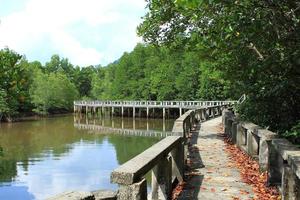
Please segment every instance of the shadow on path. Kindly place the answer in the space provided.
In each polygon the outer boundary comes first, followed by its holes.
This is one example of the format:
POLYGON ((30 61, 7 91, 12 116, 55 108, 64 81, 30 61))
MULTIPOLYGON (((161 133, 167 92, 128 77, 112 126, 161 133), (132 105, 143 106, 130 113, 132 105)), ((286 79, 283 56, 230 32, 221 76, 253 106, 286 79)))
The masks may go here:
POLYGON ((183 200, 189 199, 194 200, 200 199, 211 200, 221 199, 222 200, 230 200, 235 199, 246 200, 255 198, 251 186, 250 186, 242 182, 239 171, 236 168, 229 165, 230 161, 228 154, 223 150, 225 149, 223 138, 220 133, 221 132, 220 128, 221 118, 217 118, 211 119, 201 123, 191 133, 189 141, 188 156, 188 160, 186 170, 186 183, 181 194, 179 195, 178 199, 183 200))
POLYGON ((187 183, 184 188, 178 199, 197 199, 198 194, 200 191, 200 187, 203 181, 204 177, 199 171, 200 168, 204 168, 205 166, 203 162, 201 157, 200 152, 196 145, 198 140, 199 132, 201 125, 200 123, 191 131, 190 136, 188 143, 188 152, 187 159, 188 157, 187 165, 185 169, 185 175, 187 183))

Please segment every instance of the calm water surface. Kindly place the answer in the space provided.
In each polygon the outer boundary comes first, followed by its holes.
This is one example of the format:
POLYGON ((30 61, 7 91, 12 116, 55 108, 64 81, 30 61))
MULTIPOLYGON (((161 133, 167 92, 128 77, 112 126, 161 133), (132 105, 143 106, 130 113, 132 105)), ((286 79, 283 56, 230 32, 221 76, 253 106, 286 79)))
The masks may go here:
POLYGON ((21 122, 10 124, 0 124, 0 146, 2 150, 0 153, 0 200, 9 200, 43 199, 65 191, 75 190, 88 191, 100 189, 116 189, 118 186, 110 183, 110 174, 112 170, 157 142, 160 138, 141 136, 128 136, 116 134, 115 130, 122 129, 143 130, 170 131, 173 124, 173 120, 165 120, 165 123, 160 119, 153 120, 139 119, 134 120, 130 118, 97 119, 87 118, 84 116, 74 119, 73 115, 63 117, 51 118, 34 121, 21 122), (77 124, 86 124, 104 127, 113 127, 114 129, 102 132, 97 130, 78 128, 77 124))

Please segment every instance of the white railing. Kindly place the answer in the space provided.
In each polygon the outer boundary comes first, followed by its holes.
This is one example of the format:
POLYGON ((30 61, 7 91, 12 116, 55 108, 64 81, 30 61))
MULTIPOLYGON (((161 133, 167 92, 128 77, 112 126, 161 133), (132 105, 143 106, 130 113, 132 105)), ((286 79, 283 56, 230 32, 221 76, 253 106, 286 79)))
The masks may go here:
POLYGON ((238 101, 103 101, 98 100, 94 101, 74 101, 74 106, 80 106, 101 107, 155 107, 176 108, 192 108, 207 107, 212 106, 227 105, 231 104, 232 105, 238 103, 238 101))

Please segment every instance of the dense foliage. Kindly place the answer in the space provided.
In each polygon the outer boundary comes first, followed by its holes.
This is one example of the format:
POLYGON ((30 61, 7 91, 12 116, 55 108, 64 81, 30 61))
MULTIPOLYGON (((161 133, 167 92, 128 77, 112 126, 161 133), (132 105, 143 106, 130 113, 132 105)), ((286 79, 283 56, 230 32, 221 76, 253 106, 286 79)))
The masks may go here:
POLYGON ((69 112, 73 105, 73 101, 79 98, 79 93, 84 87, 84 91, 81 95, 87 95, 91 89, 91 80, 86 75, 86 71, 91 69, 95 71, 95 67, 89 67, 85 68, 75 67, 66 59, 62 59, 57 55, 52 56, 51 60, 43 66, 39 61, 28 62, 25 57, 7 48, 0 50, 0 120, 12 121, 16 117, 26 114, 31 114, 33 111, 40 114, 44 114, 60 112, 69 112))
MULTIPOLYGON (((235 98, 246 92, 247 100, 239 109, 240 114, 244 118, 255 122, 263 126, 269 126, 271 130, 283 133, 293 127, 293 135, 300 136, 299 129, 300 103, 300 23, 300 2, 287 0, 278 1, 245 0, 239 1, 199 0, 173 0, 169 1, 155 0, 148 0, 148 11, 142 23, 138 28, 139 33, 147 42, 161 46, 166 45, 173 48, 192 49, 206 55, 205 60, 209 61, 214 68, 208 67, 209 73, 216 71, 225 82, 229 97, 235 98)), ((208 77, 207 83, 200 83, 201 87, 210 87, 211 84, 208 77)))
POLYGON ((36 108, 32 109, 38 113, 47 114, 51 109, 53 112, 61 110, 69 110, 72 106, 74 100, 78 98, 78 92, 74 84, 69 80, 65 74, 61 73, 56 73, 44 74, 39 71, 34 78, 31 88, 30 92, 32 101, 36 108))
POLYGON ((131 53, 125 53, 118 61, 103 68, 99 68, 97 74, 95 74, 92 80, 92 97, 99 99, 108 99, 163 100, 195 100, 204 99, 209 100, 222 99, 226 99, 225 82, 216 71, 210 73, 208 68, 209 62, 202 62, 201 55, 194 51, 173 51, 164 47, 156 47, 152 45, 146 45, 138 44, 131 53))

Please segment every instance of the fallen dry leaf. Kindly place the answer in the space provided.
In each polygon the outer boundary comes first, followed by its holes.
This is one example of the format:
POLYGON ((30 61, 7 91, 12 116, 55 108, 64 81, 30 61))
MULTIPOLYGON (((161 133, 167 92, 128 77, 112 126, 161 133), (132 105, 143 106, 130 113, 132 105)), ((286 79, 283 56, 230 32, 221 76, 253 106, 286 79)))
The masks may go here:
POLYGON ((207 188, 202 186, 201 185, 200 189, 205 190, 207 190, 207 188))
MULTIPOLYGON (((243 151, 236 146, 237 145, 232 144, 230 139, 224 134, 219 134, 223 137, 225 145, 225 150, 228 154, 228 155, 231 160, 227 165, 229 167, 235 167, 239 169, 242 181, 252 186, 253 190, 257 197, 254 199, 264 200, 268 200, 272 199, 276 200, 281 199, 278 190, 274 187, 266 187, 267 177, 267 172, 263 173, 259 173, 259 166, 258 162, 254 160, 243 151)), ((241 189, 240 193, 244 195, 250 194, 249 192, 241 189)), ((233 200, 237 200, 240 198, 232 196, 233 200)), ((220 129, 224 129, 220 125, 220 129)))

